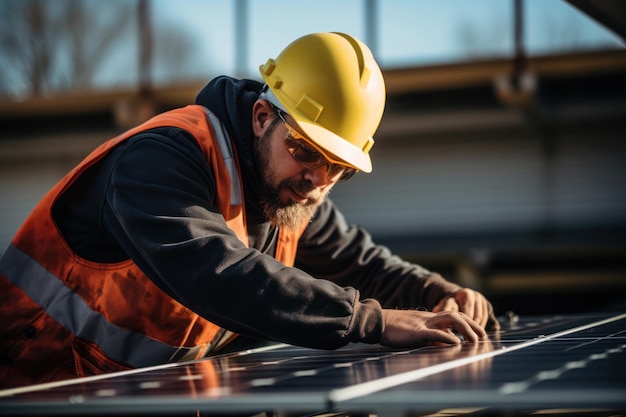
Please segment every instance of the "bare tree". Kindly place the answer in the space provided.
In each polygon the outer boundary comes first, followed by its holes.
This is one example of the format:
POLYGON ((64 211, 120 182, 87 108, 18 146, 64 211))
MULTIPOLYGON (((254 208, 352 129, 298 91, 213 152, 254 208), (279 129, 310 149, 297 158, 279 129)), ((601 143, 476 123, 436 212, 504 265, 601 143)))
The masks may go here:
POLYGON ((67 90, 83 88, 91 84, 99 67, 112 48, 118 45, 129 31, 133 15, 132 3, 121 0, 109 0, 105 3, 80 0, 3 0, 0 4, 0 95, 18 94, 29 96, 39 96, 67 90))
POLYGON ((140 52, 137 12, 138 1, 118 0, 97 1, 81 0, 0 0, 0 97, 24 97, 49 95, 64 91, 78 90, 92 87, 99 82, 107 85, 125 83, 138 84, 147 73, 160 80, 174 81, 189 78, 193 69, 195 40, 180 27, 170 22, 145 22, 150 33, 144 33, 143 37, 150 40, 154 49, 149 69, 139 62, 140 52))

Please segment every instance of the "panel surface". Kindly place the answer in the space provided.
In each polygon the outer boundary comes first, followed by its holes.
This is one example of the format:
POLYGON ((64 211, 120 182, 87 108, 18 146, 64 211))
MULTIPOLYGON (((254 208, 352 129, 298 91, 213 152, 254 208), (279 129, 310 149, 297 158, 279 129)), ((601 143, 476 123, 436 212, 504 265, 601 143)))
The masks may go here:
POLYGON ((440 347, 432 346, 409 350, 390 349, 374 345, 350 345, 332 352, 282 345, 276 345, 179 364, 172 364, 120 373, 0 391, 0 415, 99 415, 106 414, 145 415, 162 414, 179 415, 198 411, 204 414, 234 413, 253 414, 267 410, 279 413, 367 412, 383 415, 404 415, 442 408, 469 407, 509 410, 573 408, 606 408, 626 410, 626 313, 523 318, 503 322, 503 330, 485 342, 440 347))

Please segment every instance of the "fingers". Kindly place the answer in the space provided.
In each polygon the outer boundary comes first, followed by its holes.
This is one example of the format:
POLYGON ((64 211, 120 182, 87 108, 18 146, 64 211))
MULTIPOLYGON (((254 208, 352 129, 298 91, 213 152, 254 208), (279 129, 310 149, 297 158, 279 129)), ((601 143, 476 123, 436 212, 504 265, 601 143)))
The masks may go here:
POLYGON ((443 298, 432 310, 433 312, 452 311, 459 311, 459 305, 457 301, 453 296, 443 298))
POLYGON ((489 304, 488 313, 488 319, 487 323, 485 327, 488 330, 492 331, 496 331, 496 332, 500 330, 500 324, 498 320, 495 315, 495 313, 492 306, 490 305, 489 304))
POLYGON ((498 331, 500 327, 499 323, 494 313, 492 306, 486 298, 480 293, 470 289, 466 288, 458 291, 451 296, 445 297, 433 308, 432 312, 454 312, 456 311, 464 313, 476 322, 481 328, 493 331, 498 331))
POLYGON ((488 316, 488 303, 486 299, 479 293, 473 292, 474 295, 471 302, 467 307, 466 313, 471 317, 483 328, 485 327, 487 322, 488 316))
POLYGON ((454 294, 454 298, 459 306, 459 311, 460 311, 466 314, 482 326, 486 325, 486 318, 483 310, 485 306, 481 301, 481 297, 484 299, 481 294, 469 289, 463 289, 458 291, 454 294))
POLYGON ((448 312, 439 313, 430 319, 428 323, 429 327, 446 328, 452 329, 463 335, 464 340, 468 342, 476 342, 481 339, 486 338, 486 333, 482 326, 463 313, 448 312))
POLYGON ((470 317, 475 319, 476 317, 475 312, 476 308, 475 301, 476 303, 474 291, 467 289, 463 289, 456 292, 453 297, 456 302, 458 303, 459 309, 470 317))
POLYGON ((383 345, 395 347, 410 347, 424 345, 430 342, 438 342, 448 344, 460 344, 461 340, 453 331, 461 335, 466 342, 475 342, 486 337, 486 332, 481 326, 464 313, 447 311, 436 313, 408 310, 383 310, 385 325, 380 341, 383 345))
MULTIPOLYGON (((471 328, 473 332, 478 338, 479 339, 483 339, 487 338, 487 334, 485 330, 484 326, 468 317, 467 323, 468 323, 471 328)), ((478 340, 473 340, 476 341, 478 340)))
POLYGON ((453 293, 444 297, 433 307, 431 311, 437 313, 447 311, 455 311, 462 312, 466 314, 480 325, 483 329, 487 329, 491 331, 499 331, 500 325, 494 313, 491 303, 479 292, 467 288, 463 288, 453 293))

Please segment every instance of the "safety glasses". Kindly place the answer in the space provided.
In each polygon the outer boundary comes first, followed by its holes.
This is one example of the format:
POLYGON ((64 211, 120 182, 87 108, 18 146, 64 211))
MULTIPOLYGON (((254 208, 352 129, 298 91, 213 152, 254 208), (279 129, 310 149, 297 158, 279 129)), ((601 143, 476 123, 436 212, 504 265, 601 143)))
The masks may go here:
POLYGON ((357 171, 357 169, 347 166, 332 159, 314 144, 290 125, 285 119, 281 110, 273 106, 278 116, 286 128, 288 132, 285 138, 285 143, 289 152, 296 161, 306 168, 311 170, 316 169, 322 166, 326 166, 328 175, 332 179, 339 177, 338 181, 345 181, 352 177, 357 171))

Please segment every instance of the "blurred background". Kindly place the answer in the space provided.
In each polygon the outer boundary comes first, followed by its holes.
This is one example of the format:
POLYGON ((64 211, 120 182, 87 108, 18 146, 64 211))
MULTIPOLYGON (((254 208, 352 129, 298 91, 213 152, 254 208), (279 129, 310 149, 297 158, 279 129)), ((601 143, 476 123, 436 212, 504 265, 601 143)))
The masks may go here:
POLYGON ((196 93, 214 76, 223 74, 260 80, 257 68, 298 36, 317 31, 349 32, 369 45, 383 70, 388 90, 387 108, 372 153, 375 170, 337 186, 331 195, 350 222, 365 226, 380 244, 461 284, 481 290, 493 301, 497 313, 552 314, 626 309, 626 30, 626 3, 619 0, 310 0, 109 0, 105 3, 86 0, 1 0, 0 5, 0 255, 23 220, 47 190, 98 144, 157 113, 193 102, 196 93))

